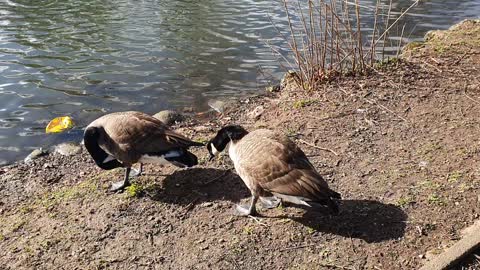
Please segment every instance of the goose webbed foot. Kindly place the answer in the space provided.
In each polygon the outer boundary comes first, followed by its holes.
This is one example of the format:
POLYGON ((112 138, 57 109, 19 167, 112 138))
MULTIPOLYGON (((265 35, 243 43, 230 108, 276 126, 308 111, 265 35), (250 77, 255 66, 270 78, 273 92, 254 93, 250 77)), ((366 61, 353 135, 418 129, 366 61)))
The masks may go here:
POLYGON ((131 168, 126 168, 124 179, 123 181, 116 182, 112 184, 109 190, 111 192, 123 191, 126 187, 130 185, 129 178, 131 168))
POLYGON ((132 172, 130 176, 133 177, 137 177, 142 175, 143 171, 143 165, 144 164, 140 163, 140 166, 138 170, 133 168, 132 170, 131 168, 132 172))
POLYGON ((281 200, 273 196, 269 197, 260 197, 260 201, 262 208, 267 209, 272 209, 278 207, 281 202, 281 200))
POLYGON ((258 199, 258 197, 257 196, 253 196, 250 205, 239 205, 241 204, 236 205, 235 209, 234 210, 234 215, 239 216, 254 216, 258 214, 256 210, 256 209, 255 205, 258 199))
POLYGON ((130 183, 125 183, 125 181, 118 181, 120 182, 116 182, 112 183, 112 184, 109 190, 110 192, 114 192, 123 191, 126 187, 130 185, 130 183))

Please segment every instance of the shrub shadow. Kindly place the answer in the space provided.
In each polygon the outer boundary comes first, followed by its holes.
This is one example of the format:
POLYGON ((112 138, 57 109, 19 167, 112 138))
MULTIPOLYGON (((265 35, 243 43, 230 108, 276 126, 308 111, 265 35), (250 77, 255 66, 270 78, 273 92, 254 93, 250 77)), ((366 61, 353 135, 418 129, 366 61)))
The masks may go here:
POLYGON ((192 168, 188 169, 178 170, 164 178, 162 182, 162 186, 155 185, 148 188, 145 192, 147 196, 156 201, 181 205, 198 204, 203 202, 219 200, 225 200, 237 202, 246 197, 250 194, 242 180, 234 173, 230 170, 225 170, 210 168, 192 168))
POLYGON ((292 217, 291 219, 304 225, 312 228, 319 232, 328 233, 354 238, 362 239, 370 243, 400 238, 404 236, 406 225, 407 216, 401 208, 391 204, 384 204, 380 202, 371 200, 342 200, 340 204, 340 213, 336 216, 331 216, 322 212, 309 210, 301 217, 292 217))

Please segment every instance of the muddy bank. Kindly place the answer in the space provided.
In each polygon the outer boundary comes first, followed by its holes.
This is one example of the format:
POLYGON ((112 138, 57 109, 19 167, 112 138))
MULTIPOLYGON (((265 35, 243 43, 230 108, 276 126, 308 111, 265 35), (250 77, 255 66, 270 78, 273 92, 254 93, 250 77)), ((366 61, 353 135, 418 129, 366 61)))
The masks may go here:
MULTIPOLYGON (((227 155, 209 163, 207 149, 195 149, 201 166, 187 170, 179 170, 172 167, 145 166, 146 175, 136 178, 132 187, 122 194, 107 194, 108 184, 122 177, 123 170, 105 171, 98 169, 85 151, 72 156, 52 154, 33 160, 30 164, 18 163, 0 168, 0 263, 5 269, 49 269, 53 268, 78 269, 333 269, 417 269, 429 257, 442 251, 460 237, 460 231, 475 221, 480 216, 480 121, 480 23, 467 22, 451 31, 433 33, 426 43, 410 45, 404 52, 402 59, 379 64, 375 72, 366 76, 340 78, 311 93, 305 93, 291 84, 280 92, 246 99, 207 120, 191 119, 172 126, 178 131, 199 141, 207 141, 223 125, 233 123, 244 125, 248 130, 263 127, 279 130, 294 139, 333 188, 341 193, 344 199, 340 208, 341 214, 334 217, 293 207, 283 207, 261 212, 261 222, 232 216, 233 204, 248 197, 248 191, 234 171, 227 155)), ((479 269, 474 257, 465 262, 472 269, 479 269)))

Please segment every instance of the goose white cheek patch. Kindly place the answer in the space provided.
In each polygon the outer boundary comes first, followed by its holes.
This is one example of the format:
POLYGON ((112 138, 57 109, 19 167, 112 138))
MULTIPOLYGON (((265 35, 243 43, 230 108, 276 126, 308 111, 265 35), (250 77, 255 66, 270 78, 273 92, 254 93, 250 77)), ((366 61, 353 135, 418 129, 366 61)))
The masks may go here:
POLYGON ((217 150, 213 144, 212 142, 211 145, 210 143, 212 153, 214 156, 218 155, 219 151, 217 150))

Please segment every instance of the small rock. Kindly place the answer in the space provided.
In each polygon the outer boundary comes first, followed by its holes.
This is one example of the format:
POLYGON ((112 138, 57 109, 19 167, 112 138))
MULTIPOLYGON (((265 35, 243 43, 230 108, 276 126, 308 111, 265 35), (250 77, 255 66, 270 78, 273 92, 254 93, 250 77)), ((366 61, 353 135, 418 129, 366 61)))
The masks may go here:
POLYGON ((152 116, 162 121, 165 124, 169 126, 170 126, 178 122, 181 122, 185 120, 185 117, 181 114, 177 112, 170 110, 165 110, 159 112, 152 116))
POLYGON ((280 85, 276 85, 274 86, 270 86, 266 87, 266 91, 269 92, 273 92, 271 93, 278 92, 282 89, 281 88, 280 85))
POLYGON ((73 143, 75 142, 66 142, 68 143, 63 143, 59 144, 54 147, 54 153, 57 153, 64 156, 72 156, 78 154, 82 152, 82 149, 79 144, 73 143))
POLYGON ((224 101, 216 100, 209 100, 207 103, 211 108, 220 113, 223 113, 225 111, 226 103, 224 101))
POLYGON ((261 106, 257 106, 252 112, 248 113, 248 116, 252 119, 256 120, 260 118, 260 117, 263 113, 264 111, 264 107, 260 105, 261 106))
POLYGON ((42 156, 44 156, 48 154, 48 151, 42 148, 38 148, 38 149, 33 150, 24 160, 25 163, 29 163, 33 160, 38 158, 42 156))
POLYGON ((426 168, 428 164, 428 161, 420 161, 419 163, 419 167, 422 168, 426 168))
POLYGON ((53 166, 53 165, 49 163, 46 163, 42 166, 45 168, 52 168, 53 166))
POLYGON ((213 206, 213 203, 211 202, 205 202, 200 205, 204 207, 209 207, 213 206))
POLYGON ((418 257, 421 259, 425 259, 425 255, 424 254, 420 254, 418 257))

